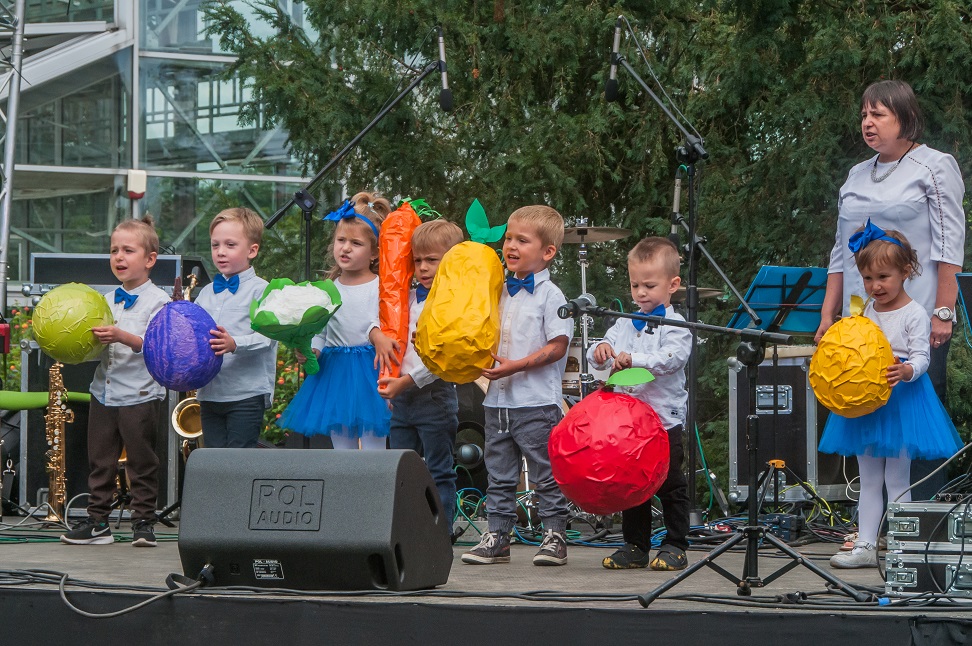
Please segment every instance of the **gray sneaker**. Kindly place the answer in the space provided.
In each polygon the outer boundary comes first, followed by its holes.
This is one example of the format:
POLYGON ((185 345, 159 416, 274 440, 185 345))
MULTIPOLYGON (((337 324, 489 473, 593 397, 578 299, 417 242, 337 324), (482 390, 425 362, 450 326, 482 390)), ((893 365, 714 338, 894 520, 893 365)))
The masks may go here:
POLYGON ((547 530, 545 534, 539 550, 533 559, 533 564, 540 566, 557 566, 566 564, 567 560, 567 550, 566 539, 564 534, 551 530, 547 530))
POLYGON ((468 564, 487 564, 510 563, 510 539, 508 533, 500 532, 487 532, 482 534, 479 544, 475 548, 461 555, 461 561, 468 564))
POLYGON ((875 546, 863 541, 857 541, 851 551, 847 552, 839 552, 830 558, 830 563, 831 567, 839 569, 872 568, 877 567, 878 561, 877 550, 875 546))

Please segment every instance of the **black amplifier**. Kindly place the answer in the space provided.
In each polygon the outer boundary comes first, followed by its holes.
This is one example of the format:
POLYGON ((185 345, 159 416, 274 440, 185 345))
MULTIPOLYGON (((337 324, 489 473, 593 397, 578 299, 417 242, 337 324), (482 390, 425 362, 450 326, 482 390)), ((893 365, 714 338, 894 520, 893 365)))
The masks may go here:
POLYGON ((894 502, 888 504, 888 550, 912 554, 938 553, 943 554, 966 554, 972 563, 972 500, 954 503, 924 501, 900 503, 894 502))
POLYGON ((924 554, 888 552, 886 559, 886 594, 894 596, 908 596, 928 593, 949 595, 955 597, 972 598, 972 552, 961 554, 952 554, 930 553, 924 554))

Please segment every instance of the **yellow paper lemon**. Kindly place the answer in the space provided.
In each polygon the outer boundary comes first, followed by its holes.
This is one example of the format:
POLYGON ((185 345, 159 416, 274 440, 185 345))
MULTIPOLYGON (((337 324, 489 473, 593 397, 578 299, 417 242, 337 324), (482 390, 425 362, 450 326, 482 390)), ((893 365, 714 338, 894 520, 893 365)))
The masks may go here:
POLYGON ((468 241, 454 246, 442 258, 424 308, 418 319, 414 344, 417 354, 432 373, 446 381, 460 384, 472 382, 494 363, 492 355, 499 338, 499 302, 504 279, 504 269, 494 249, 476 242, 468 241))
POLYGON ((820 341, 810 363, 809 380, 818 401, 833 413, 849 418, 856 418, 870 413, 887 403, 891 390, 887 382, 886 371, 893 363, 894 359, 889 342, 877 324, 863 316, 851 316, 840 320, 830 327, 820 341))

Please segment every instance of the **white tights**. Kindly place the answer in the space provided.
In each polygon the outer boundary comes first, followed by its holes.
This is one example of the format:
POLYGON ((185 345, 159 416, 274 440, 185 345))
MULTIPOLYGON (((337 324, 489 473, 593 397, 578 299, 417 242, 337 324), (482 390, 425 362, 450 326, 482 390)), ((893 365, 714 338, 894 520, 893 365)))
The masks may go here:
POLYGON ((876 545, 881 519, 884 514, 884 489, 886 485, 888 501, 911 502, 911 491, 902 495, 910 486, 910 459, 905 457, 893 458, 877 458, 864 455, 857 456, 859 467, 861 488, 858 512, 859 516, 859 540, 876 545))
MULTIPOLYGON (((360 437, 360 448, 364 450, 382 450, 386 449, 386 437, 378 437, 370 434, 360 437)), ((345 436, 336 436, 332 435, 331 439, 334 449, 350 450, 359 448, 359 439, 345 436)))

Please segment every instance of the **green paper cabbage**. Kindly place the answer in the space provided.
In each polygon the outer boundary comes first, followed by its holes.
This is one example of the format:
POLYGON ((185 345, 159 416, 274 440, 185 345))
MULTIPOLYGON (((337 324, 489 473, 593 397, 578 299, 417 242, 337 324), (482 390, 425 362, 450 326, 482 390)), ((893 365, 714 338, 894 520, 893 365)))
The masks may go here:
POLYGON ((104 296, 89 286, 77 283, 67 283, 59 286, 46 293, 33 312, 33 335, 40 348, 51 357, 65 364, 77 364, 97 358, 105 348, 92 333, 91 328, 114 325, 114 318, 109 305, 104 296))
POLYGON ((323 330, 331 317, 341 307, 341 296, 332 280, 297 282, 297 286, 313 286, 327 293, 333 304, 333 308, 329 309, 321 306, 312 306, 304 311, 299 323, 292 324, 280 323, 276 314, 269 310, 258 311, 271 292, 278 291, 288 286, 295 286, 294 282, 286 278, 280 278, 270 281, 261 297, 252 303, 250 309, 251 328, 258 333, 283 343, 301 352, 307 359, 304 367, 306 374, 310 375, 319 372, 319 364, 311 346, 311 339, 323 330))

